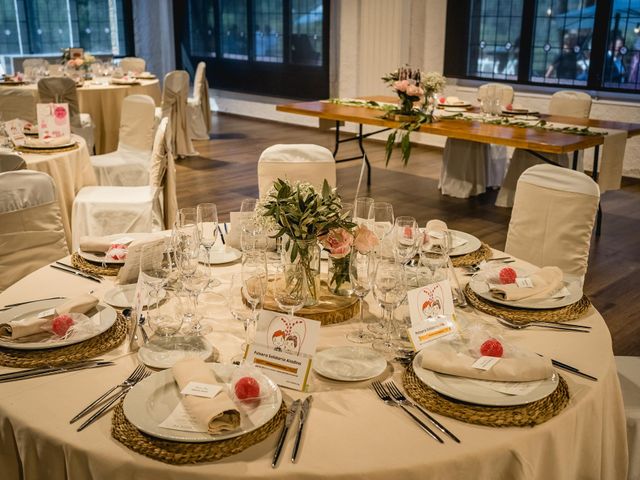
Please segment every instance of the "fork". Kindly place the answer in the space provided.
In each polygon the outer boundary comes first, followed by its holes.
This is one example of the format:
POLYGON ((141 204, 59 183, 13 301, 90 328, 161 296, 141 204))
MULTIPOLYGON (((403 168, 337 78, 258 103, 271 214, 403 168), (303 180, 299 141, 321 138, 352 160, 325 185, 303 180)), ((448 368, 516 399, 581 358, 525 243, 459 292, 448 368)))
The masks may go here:
MULTIPOLYGON (((474 274, 481 270, 480 263, 472 265, 469 265, 462 267, 466 274, 474 274)), ((509 257, 500 257, 498 258, 494 258, 485 260, 486 262, 495 261, 502 264, 514 263, 516 261, 509 257)))
POLYGON ((503 318, 499 317, 495 317, 498 321, 502 325, 512 329, 519 330, 528 328, 533 327, 545 328, 549 329, 585 333, 589 333, 589 330, 580 328, 580 326, 576 325, 572 326, 566 325, 551 325, 531 322, 526 324, 519 324, 511 322, 503 318))
POLYGON ((91 403, 71 419, 69 423, 71 424, 75 422, 92 410, 116 390, 119 388, 124 389, 135 384, 144 373, 145 369, 144 365, 138 365, 130 375, 121 383, 113 387, 91 403))
POLYGON ((392 380, 391 380, 383 384, 394 399, 402 405, 411 406, 417 409, 431 421, 431 423, 443 433, 447 435, 456 442, 460 444, 460 440, 437 420, 427 411, 417 404, 408 399, 400 390, 392 380))
POLYGON ((410 411, 402 404, 391 397, 384 386, 378 381, 374 381, 372 384, 373 389, 381 400, 387 405, 395 407, 399 407, 417 423, 423 431, 440 443, 444 443, 442 439, 428 426, 410 411))

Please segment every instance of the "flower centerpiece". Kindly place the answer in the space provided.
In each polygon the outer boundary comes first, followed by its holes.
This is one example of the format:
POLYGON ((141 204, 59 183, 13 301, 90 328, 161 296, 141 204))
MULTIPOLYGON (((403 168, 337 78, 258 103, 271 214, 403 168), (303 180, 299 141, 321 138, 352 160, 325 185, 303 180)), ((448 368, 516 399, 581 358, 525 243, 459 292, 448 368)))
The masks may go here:
POLYGON ((96 62, 96 58, 89 53, 84 53, 79 56, 74 56, 72 59, 71 53, 71 49, 67 48, 62 50, 62 59, 61 63, 66 67, 78 71, 82 71, 87 72, 92 64, 96 62))
POLYGON ((398 108, 387 109, 384 117, 403 122, 400 127, 389 134, 385 148, 387 164, 390 159, 398 136, 398 132, 402 131, 401 137, 397 144, 401 151, 402 159, 406 165, 411 154, 410 133, 420 128, 421 124, 433 122, 434 95, 443 90, 446 84, 446 79, 440 74, 436 72, 427 73, 405 66, 382 77, 383 81, 390 86, 398 96, 400 100, 398 108))

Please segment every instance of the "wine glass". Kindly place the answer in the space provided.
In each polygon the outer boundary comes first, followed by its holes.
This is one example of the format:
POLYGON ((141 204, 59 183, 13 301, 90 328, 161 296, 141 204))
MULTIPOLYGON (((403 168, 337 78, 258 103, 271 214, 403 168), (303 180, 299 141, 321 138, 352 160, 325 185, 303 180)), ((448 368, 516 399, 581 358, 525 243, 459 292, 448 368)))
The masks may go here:
POLYGON ((392 204, 385 202, 375 202, 371 207, 373 211, 371 216, 373 219, 373 232, 381 243, 391 232, 394 225, 394 213, 392 204))
POLYGON ((175 335, 180 329, 182 325, 184 316, 184 308, 185 298, 183 293, 167 289, 167 297, 163 305, 163 312, 149 319, 148 323, 155 334, 161 337, 169 337, 175 335))
MULTIPOLYGON (((151 293, 151 295, 155 300, 155 306, 154 310, 157 315, 158 311, 160 291, 167 281, 171 273, 171 259, 170 252, 164 248, 163 243, 152 243, 143 246, 141 250, 139 275, 145 285, 151 293)), ((148 309, 148 322, 152 321, 152 316, 148 309)))
POLYGON ((419 243, 422 239, 422 235, 418 228, 418 225, 414 217, 406 216, 396 217, 394 228, 394 240, 393 247, 394 257, 397 262, 403 265, 413 258, 416 253, 419 243))
POLYGON ((358 225, 364 225, 370 228, 373 218, 373 212, 372 207, 374 203, 373 199, 369 197, 356 197, 353 207, 353 216, 352 221, 358 225))
POLYGON ((243 286, 242 273, 237 273, 232 275, 227 297, 227 302, 229 310, 234 319, 242 322, 245 333, 245 341, 242 346, 240 354, 232 358, 232 363, 241 362, 243 358, 245 350, 255 337, 255 326, 252 321, 252 311, 248 304, 243 286))
POLYGON ((255 331, 259 316, 258 307, 262 307, 267 290, 268 282, 267 267, 266 256, 264 252, 253 252, 244 256, 242 263, 241 277, 242 279, 242 290, 246 300, 249 304, 251 308, 251 315, 246 325, 247 337, 247 342, 250 343, 253 339, 248 336, 255 331))
POLYGON ((182 276, 182 285, 184 289, 188 293, 191 300, 187 317, 191 326, 189 333, 199 336, 207 334, 211 331, 210 327, 202 325, 198 313, 198 302, 200 294, 204 291, 208 284, 209 280, 209 276, 208 269, 202 265, 196 263, 195 269, 191 272, 182 276))
POLYGON ((204 248, 206 256, 205 264, 209 265, 209 282, 208 286, 219 286, 220 282, 211 278, 210 256, 211 250, 218 238, 219 228, 217 209, 216 205, 212 203, 203 203, 197 205, 196 213, 197 217, 197 228, 200 246, 204 248))
POLYGON ((421 264, 429 269, 431 278, 431 282, 436 282, 446 278, 446 272, 443 272, 448 265, 450 244, 450 235, 448 231, 438 223, 430 226, 430 221, 425 230, 424 238, 420 254, 420 260, 421 264))
POLYGON ((371 291, 375 267, 374 254, 371 252, 364 254, 359 252, 354 248, 351 253, 349 267, 349 276, 354 295, 359 298, 360 320, 358 331, 347 333, 347 339, 355 343, 366 343, 372 340, 374 336, 364 331, 364 298, 371 291))
POLYGON ((374 342, 372 346, 376 350, 382 353, 388 358, 393 358, 398 347, 392 338, 394 327, 394 311, 396 307, 400 305, 406 295, 406 284, 403 266, 397 263, 388 261, 378 261, 375 271, 373 285, 373 291, 374 297, 383 310, 383 316, 385 319, 386 331, 382 340, 374 342))
POLYGON ((241 213, 250 213, 255 212, 258 203, 258 199, 252 198, 246 198, 242 200, 240 210, 241 213))
POLYGON ((303 268, 301 263, 289 263, 278 265, 273 283, 274 297, 280 309, 287 311, 291 319, 297 311, 304 305, 305 295, 303 286, 304 278, 303 268))

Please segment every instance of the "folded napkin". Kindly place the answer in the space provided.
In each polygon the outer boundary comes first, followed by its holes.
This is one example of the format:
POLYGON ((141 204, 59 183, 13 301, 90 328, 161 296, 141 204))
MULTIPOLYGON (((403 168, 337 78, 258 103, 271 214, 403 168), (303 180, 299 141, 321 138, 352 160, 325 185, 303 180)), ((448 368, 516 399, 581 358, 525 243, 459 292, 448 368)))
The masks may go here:
POLYGON ((139 83, 135 78, 124 76, 125 77, 118 78, 112 77, 111 79, 111 83, 114 84, 120 84, 127 85, 139 83))
POLYGON ((493 284, 490 285, 490 292, 492 296, 498 299, 509 301, 516 301, 524 299, 543 299, 548 298, 559 290, 563 285, 563 272, 557 267, 543 267, 529 277, 533 283, 534 286, 530 288, 524 287, 519 287, 516 283, 503 285, 493 284))
POLYGON ((54 138, 41 139, 37 138, 25 138, 25 142, 24 145, 28 147, 51 147, 62 146, 67 145, 71 143, 71 137, 56 137, 54 138))
POLYGON ((71 313, 86 313, 98 304, 98 299, 90 294, 78 296, 64 301, 55 307, 54 312, 44 318, 30 317, 24 318, 20 320, 13 320, 7 323, 0 324, 0 336, 7 336, 16 339, 50 330, 51 323, 54 318, 59 315, 71 313))
POLYGON ((89 236, 82 236, 80 239, 79 247, 83 252, 100 253, 106 253, 111 247, 112 243, 109 237, 89 236))
POLYGON ((468 378, 484 380, 514 382, 521 382, 547 379, 551 377, 554 371, 550 360, 530 353, 517 358, 512 357, 502 358, 489 370, 481 370, 471 367, 478 359, 467 353, 458 352, 449 342, 439 342, 430 345, 422 351, 422 367, 431 371, 468 378))
MULTIPOLYGON (((182 396, 182 402, 187 412, 200 423, 208 426, 208 433, 213 434, 234 430, 240 426, 240 413, 228 394, 223 390, 212 398, 207 398, 190 395, 182 396)), ((181 392, 190 382, 197 382, 209 384, 220 384, 207 364, 200 359, 187 358, 176 363, 172 368, 172 374, 181 392)))

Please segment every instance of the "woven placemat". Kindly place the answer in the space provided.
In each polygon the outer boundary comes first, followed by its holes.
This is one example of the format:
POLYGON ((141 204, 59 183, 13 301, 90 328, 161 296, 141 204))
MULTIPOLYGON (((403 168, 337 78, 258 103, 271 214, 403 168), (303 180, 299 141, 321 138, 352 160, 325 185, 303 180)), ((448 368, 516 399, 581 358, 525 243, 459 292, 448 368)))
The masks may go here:
POLYGON ((126 319, 119 314, 117 319, 111 327, 100 335, 76 344, 57 348, 38 350, 19 350, 4 348, 0 348, 0 365, 15 368, 34 368, 51 365, 55 366, 94 358, 119 346, 126 337, 128 329, 126 319))
POLYGON ((560 375, 558 387, 547 397, 525 405, 506 407, 492 407, 470 404, 445 397, 421 382, 413 370, 413 366, 409 364, 403 376, 403 385, 411 398, 428 410, 468 423, 476 424, 494 427, 515 427, 533 426, 543 423, 552 418, 565 408, 569 401, 569 389, 565 380, 560 375))
POLYGON ((480 248, 474 251, 464 255, 456 256, 451 257, 452 264, 456 267, 461 267, 472 266, 477 264, 492 257, 492 249, 486 243, 482 243, 480 248))
POLYGON ((71 257, 71 262, 74 267, 79 269, 86 273, 97 275, 113 276, 117 275, 122 265, 100 265, 90 262, 83 258, 76 252, 74 252, 71 257))
POLYGON ((22 145, 23 146, 16 146, 15 150, 25 153, 38 154, 46 154, 59 153, 66 152, 78 149, 79 147, 78 143, 74 143, 74 144, 66 147, 45 149, 46 148, 34 148, 22 145))
POLYGON ((132 424, 128 421, 124 413, 122 401, 113 411, 111 436, 128 448, 144 456, 170 464, 179 465, 213 462, 241 452, 265 439, 275 431, 283 423, 287 410, 284 401, 275 416, 264 425, 257 429, 244 435, 220 441, 203 443, 190 443, 176 442, 159 439, 142 433, 132 424))
POLYGON ((471 289, 469 285, 466 285, 464 292, 470 304, 478 310, 493 316, 498 316, 517 323, 527 323, 533 321, 540 321, 557 322, 574 320, 584 316, 591 306, 591 302, 584 294, 581 299, 570 305, 553 309, 536 309, 514 308, 488 301, 476 295, 471 289))

